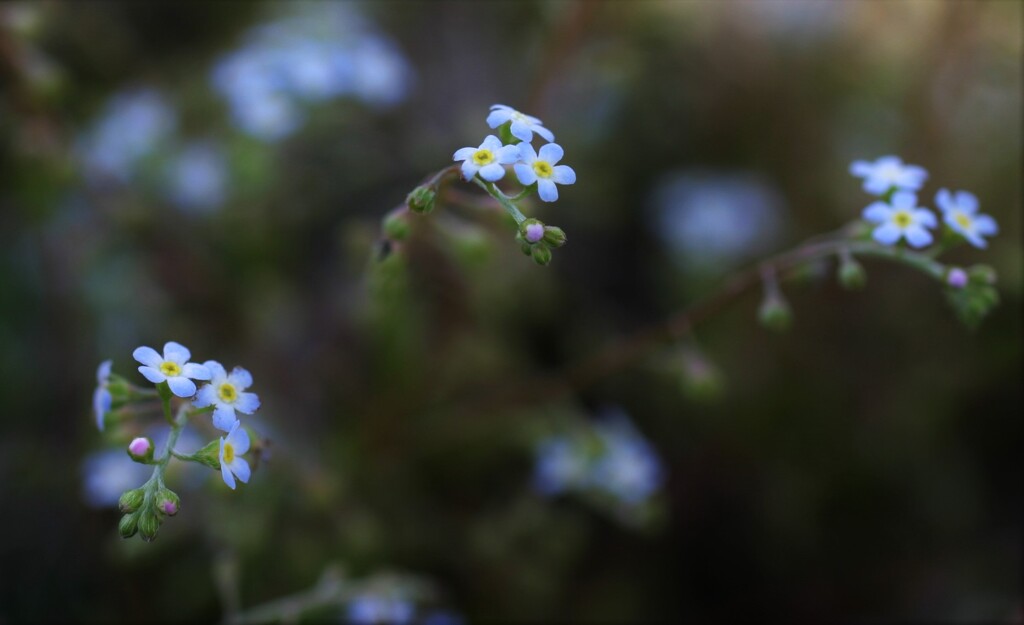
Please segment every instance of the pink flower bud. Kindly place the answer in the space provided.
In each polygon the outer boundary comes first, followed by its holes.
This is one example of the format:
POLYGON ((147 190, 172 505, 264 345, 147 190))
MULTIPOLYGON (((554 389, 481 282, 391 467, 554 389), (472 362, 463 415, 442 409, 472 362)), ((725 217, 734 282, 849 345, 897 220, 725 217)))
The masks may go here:
POLYGON ((968 275, 962 268, 954 267, 949 272, 947 276, 947 282, 951 287, 959 289, 963 288, 967 285, 968 279, 968 275))
POLYGON ((160 503, 161 511, 165 514, 169 516, 174 516, 177 512, 177 505, 174 501, 166 500, 160 503))
POLYGON ((147 438, 139 437, 132 440, 128 447, 130 453, 135 456, 145 456, 150 451, 151 447, 150 441, 147 438))
POLYGON ((525 230, 525 238, 530 243, 536 243, 542 239, 545 231, 543 225, 538 223, 528 224, 525 230))

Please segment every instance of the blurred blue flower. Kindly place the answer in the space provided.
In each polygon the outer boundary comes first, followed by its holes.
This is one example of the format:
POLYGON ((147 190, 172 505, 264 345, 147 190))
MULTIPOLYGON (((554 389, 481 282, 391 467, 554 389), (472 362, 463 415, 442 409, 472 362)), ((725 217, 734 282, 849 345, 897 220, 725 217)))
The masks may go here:
POLYGON ((409 601, 396 597, 368 593, 353 598, 349 603, 347 611, 347 618, 350 623, 371 625, 378 624, 402 624, 411 622, 414 611, 414 605, 409 601))
POLYGON ((216 63, 210 77, 215 89, 227 100, 235 124, 246 134, 265 141, 277 141, 295 132, 304 123, 304 105, 323 102, 349 95, 374 106, 391 106, 406 96, 411 77, 411 68, 393 43, 370 30, 366 22, 357 16, 351 6, 338 3, 296 3, 297 13, 258 27, 250 31, 247 45, 226 55, 216 63))
POLYGON ((86 504, 95 508, 104 508, 116 506, 121 495, 124 491, 138 487, 147 480, 152 472, 152 468, 135 462, 121 448, 91 454, 82 462, 83 484, 82 496, 86 504))
POLYGON ((112 404, 112 396, 108 387, 112 364, 112 360, 108 360, 102 361, 97 370, 97 386, 94 391, 93 400, 93 407, 98 429, 103 432, 105 414, 110 411, 112 404))
POLYGON ((872 162, 857 160, 851 163, 849 171, 854 176, 864 178, 863 189, 869 193, 877 195, 883 195, 893 190, 917 191, 922 187, 928 176, 928 172, 920 166, 904 164, 900 158, 895 156, 883 156, 872 162))
POLYGON ((168 138, 176 126, 176 113, 160 93, 152 89, 140 89, 119 94, 110 99, 99 119, 80 140, 78 150, 88 176, 100 180, 111 178, 126 183, 136 172, 139 161, 154 152, 161 142, 168 138))
POLYGON ((464 619, 459 615, 452 612, 441 610, 436 610, 425 615, 419 622, 423 625, 463 625, 464 619))
POLYGON ((178 207, 189 210, 210 211, 220 207, 226 199, 228 188, 228 175, 226 159, 218 146, 208 142, 195 142, 184 147, 168 165, 166 173, 167 195, 169 200, 178 207))
POLYGON ((580 486, 585 483, 589 464, 585 446, 565 436, 557 436, 540 442, 536 451, 537 456, 534 475, 534 488, 543 495, 555 495, 580 486))
POLYGON ((657 184, 652 194, 652 227, 681 265, 689 269, 703 270, 752 257, 765 251, 778 237, 782 229, 783 204, 777 192, 771 187, 752 176, 739 173, 716 174, 702 173, 678 173, 657 184))

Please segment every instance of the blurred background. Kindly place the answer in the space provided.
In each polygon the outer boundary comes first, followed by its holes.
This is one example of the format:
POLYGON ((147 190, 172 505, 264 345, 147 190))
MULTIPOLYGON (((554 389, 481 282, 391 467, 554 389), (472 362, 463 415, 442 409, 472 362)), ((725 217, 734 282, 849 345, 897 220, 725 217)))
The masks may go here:
MULTIPOLYGON (((0 4, 0 502, 0 622, 61 620, 111 622, 275 619, 300 604, 299 621, 403 622, 712 620, 1021 622, 1022 532, 1022 4, 1002 1, 465 2, 186 3, 36 2, 0 4), (854 294, 835 284, 835 263, 812 266, 783 287, 795 311, 792 331, 773 335, 757 325, 758 287, 719 310, 682 343, 668 343, 586 384, 561 385, 568 369, 715 291, 730 273, 856 218, 871 200, 847 166, 893 153, 931 172, 920 202, 932 208, 938 188, 971 190, 1002 229, 987 249, 957 248, 949 262, 990 264, 998 271, 1001 305, 972 333, 956 320, 936 282, 901 265, 867 261, 868 287, 854 294), (168 477, 183 505, 152 544, 118 537, 116 496, 146 479, 122 452, 132 434, 161 431, 159 419, 132 420, 98 433, 90 406, 99 361, 140 385, 132 349, 172 340, 186 344, 195 356, 251 370, 263 407, 246 422, 267 439, 251 483, 231 493, 213 470, 182 466, 168 477), (545 269, 521 255, 510 228, 472 186, 456 181, 401 246, 381 244, 380 220, 425 176, 450 164, 451 153, 490 134, 484 119, 495 102, 543 118, 579 177, 554 204, 529 203, 527 213, 566 230, 569 242, 545 269)), ((213 433, 190 427, 181 446, 199 448, 213 433)))

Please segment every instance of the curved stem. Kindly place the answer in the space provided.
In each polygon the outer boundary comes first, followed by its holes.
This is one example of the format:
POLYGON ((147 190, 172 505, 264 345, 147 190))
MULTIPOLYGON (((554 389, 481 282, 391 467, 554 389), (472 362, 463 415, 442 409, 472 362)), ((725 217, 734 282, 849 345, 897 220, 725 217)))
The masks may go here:
POLYGON ((475 177, 472 181, 482 188, 498 201, 502 206, 513 218, 518 226, 527 219, 519 209, 513 204, 513 199, 501 192, 494 183, 485 181, 475 177))

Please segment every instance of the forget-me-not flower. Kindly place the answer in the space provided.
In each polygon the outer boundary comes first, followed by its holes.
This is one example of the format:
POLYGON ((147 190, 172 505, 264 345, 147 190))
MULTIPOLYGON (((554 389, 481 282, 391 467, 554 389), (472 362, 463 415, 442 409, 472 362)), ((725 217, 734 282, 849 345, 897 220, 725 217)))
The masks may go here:
POLYGON ((499 180, 506 174, 503 165, 515 163, 519 157, 519 151, 517 147, 511 145, 503 146, 500 140, 494 135, 488 135, 477 148, 465 147, 456 151, 453 156, 454 161, 463 161, 461 169, 465 180, 470 181, 477 173, 485 180, 492 182, 499 180))
POLYGON ((582 442, 565 436, 557 436, 542 441, 538 446, 536 452, 537 456, 533 482, 535 490, 545 495, 553 495, 579 487, 585 483, 590 461, 582 442))
POLYGON ((650 497, 660 488, 663 478, 660 460, 650 445, 623 415, 616 415, 599 426, 598 433, 605 447, 604 452, 597 461, 591 478, 596 486, 627 505, 637 505, 650 497))
POLYGON ((196 393, 196 386, 193 380, 210 380, 211 372, 203 365, 189 362, 191 355, 189 350, 181 344, 171 341, 165 344, 162 356, 152 348, 145 346, 137 348, 133 353, 133 357, 142 364, 138 369, 149 381, 155 384, 166 382, 171 390, 177 397, 190 398, 196 393))
POLYGON ((96 419, 98 430, 104 431, 104 418, 106 413, 110 411, 112 404, 112 397, 108 387, 112 364, 112 361, 108 359, 102 362, 97 369, 97 386, 94 391, 93 400, 93 407, 96 419))
POLYGON ((556 165, 561 159, 564 153, 562 148, 558 144, 549 143, 541 147, 539 153, 535 151, 531 144, 525 142, 518 145, 520 163, 515 164, 514 169, 518 179, 524 186, 537 182, 539 196, 543 201, 552 202, 558 199, 558 192, 556 184, 571 185, 576 181, 576 174, 571 167, 564 165, 556 165))
POLYGON ((543 126, 543 122, 537 118, 522 113, 506 105, 497 104, 492 106, 486 121, 490 128, 496 128, 511 120, 510 129, 511 134, 522 141, 528 143, 532 141, 534 132, 550 142, 554 141, 554 134, 543 126))
POLYGON ((926 170, 920 166, 903 164, 900 158, 895 156, 884 156, 879 158, 873 163, 861 160, 854 161, 850 167, 850 173, 855 176, 864 178, 863 187, 865 191, 877 195, 882 195, 893 189, 911 191, 917 191, 922 187, 928 175, 926 170))
POLYGON ((918 248, 931 244, 933 237, 925 228, 935 228, 937 224, 934 214, 926 209, 918 208, 916 194, 902 191, 893 194, 890 205, 881 201, 872 203, 863 212, 863 217, 868 221, 879 225, 873 232, 873 239, 884 245, 892 245, 902 237, 913 247, 918 248))
POLYGON ((411 622, 414 611, 413 603, 398 597, 391 597, 372 594, 363 594, 353 598, 349 603, 347 611, 347 618, 350 623, 364 625, 393 624, 397 625, 411 622))
POLYGON ((239 456, 249 451, 250 439, 245 429, 241 427, 241 422, 236 420, 226 437, 220 437, 219 458, 223 480, 233 491, 236 487, 235 476, 245 484, 249 481, 251 471, 248 462, 239 456))
POLYGON ((998 234, 998 226, 995 220, 988 215, 977 213, 979 204, 976 196, 968 191, 957 191, 953 193, 943 187, 936 195, 936 204, 942 212, 945 223, 955 232, 961 235, 976 248, 985 248, 988 244, 982 237, 998 234))
POLYGON ((248 371, 240 367, 235 367, 229 375, 219 362, 211 360, 202 364, 212 373, 210 383, 201 387, 195 397, 194 404, 196 408, 204 408, 212 405, 216 407, 212 417, 213 425, 226 432, 231 430, 237 419, 235 413, 251 414, 260 407, 260 401, 256 393, 244 392, 252 383, 252 376, 248 371))
POLYGON ((189 144, 177 154, 166 170, 167 184, 167 194, 171 202, 184 209, 207 211, 215 209, 222 205, 226 198, 228 173, 226 160, 220 148, 212 143, 203 141, 189 144))

